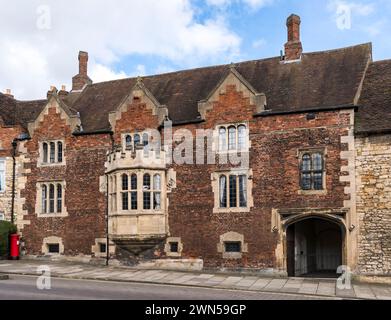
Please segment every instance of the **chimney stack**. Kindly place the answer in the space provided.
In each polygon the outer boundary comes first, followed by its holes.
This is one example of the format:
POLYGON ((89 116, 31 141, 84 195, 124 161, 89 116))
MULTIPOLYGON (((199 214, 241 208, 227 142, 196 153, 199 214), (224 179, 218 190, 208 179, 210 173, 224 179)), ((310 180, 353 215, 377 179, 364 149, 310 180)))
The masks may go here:
POLYGON ((6 89, 5 95, 8 97, 13 98, 14 98, 14 97, 11 92, 11 89, 6 89))
POLYGON ((83 90, 86 85, 92 84, 92 80, 88 77, 88 53, 80 50, 78 58, 79 62, 79 72, 72 80, 73 85, 72 86, 72 91, 79 91, 83 90))
POLYGON ((58 96, 61 98, 66 98, 64 97, 68 96, 69 92, 67 91, 66 90, 66 86, 64 85, 62 85, 61 89, 58 93, 58 96))
POLYGON ((289 61, 300 60, 303 50, 302 44, 300 38, 300 28, 301 20, 298 15, 293 14, 288 17, 287 21, 288 35, 288 41, 285 45, 285 61, 289 61))
POLYGON ((57 88, 54 86, 50 86, 50 89, 47 93, 47 98, 49 99, 53 94, 57 94, 57 88))

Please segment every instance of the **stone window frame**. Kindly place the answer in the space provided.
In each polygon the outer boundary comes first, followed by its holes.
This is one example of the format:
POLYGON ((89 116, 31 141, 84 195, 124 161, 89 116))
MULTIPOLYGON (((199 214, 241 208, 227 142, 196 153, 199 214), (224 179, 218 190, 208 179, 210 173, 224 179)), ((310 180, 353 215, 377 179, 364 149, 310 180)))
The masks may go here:
POLYGON ((42 181, 37 183, 36 187, 37 191, 36 196, 36 203, 35 210, 38 218, 61 218, 68 217, 67 209, 65 204, 66 196, 65 198, 66 192, 66 181, 61 181, 55 180, 57 181, 42 181), (55 186, 54 195, 54 204, 55 208, 54 213, 50 213, 50 201, 49 192, 51 184, 55 186), (42 190, 43 186, 47 186, 47 203, 48 213, 44 213, 42 204, 43 204, 42 190), (62 207, 61 212, 57 212, 58 198, 57 188, 60 184, 62 188, 62 207))
POLYGON ((63 241, 61 237, 54 236, 50 236, 43 239, 43 242, 41 250, 42 254, 49 256, 56 256, 63 255, 64 253, 64 248, 63 241), (58 244, 59 246, 59 253, 49 253, 49 245, 51 244, 58 244))
POLYGON ((39 152, 38 167, 47 167, 58 166, 62 166, 66 165, 65 148, 65 141, 60 139, 57 139, 53 140, 44 140, 39 142, 39 152), (54 143, 55 150, 54 153, 54 162, 50 162, 50 160, 51 146, 50 148, 51 143, 54 143), (62 161, 60 162, 58 161, 59 151, 59 143, 63 144, 62 145, 62 161), (48 147, 47 156, 47 162, 44 162, 45 154, 44 149, 44 145, 45 143, 48 147))
POLYGON ((299 187, 298 194, 301 195, 307 196, 314 195, 328 195, 327 184, 327 148, 325 147, 315 147, 313 148, 307 148, 299 149, 297 154, 298 162, 298 183, 299 187), (323 189, 321 190, 303 190, 301 185, 302 161, 304 155, 307 154, 314 154, 317 153, 321 153, 323 156, 323 178, 322 176, 323 189))
POLYGON ((132 214, 136 215, 143 214, 164 214, 166 211, 167 192, 166 183, 166 174, 165 170, 145 169, 130 169, 128 170, 121 170, 109 175, 109 192, 113 198, 112 202, 116 202, 116 211, 112 211, 113 206, 110 206, 111 214, 125 215, 132 214), (122 187, 122 177, 124 174, 128 175, 128 182, 130 181, 133 174, 137 174, 137 210, 131 210, 131 193, 136 191, 132 190, 129 182, 128 195, 129 210, 123 210, 122 201, 122 196, 123 192, 122 187), (151 209, 144 209, 144 198, 143 200, 144 192, 144 175, 149 174, 151 178, 151 190, 147 191, 151 193, 151 209), (153 209, 154 193, 160 193, 160 209, 153 209), (160 184, 161 182, 160 190, 154 189, 154 179, 155 175, 160 175, 160 184), (113 185, 116 176, 116 189, 113 185))
MULTIPOLYGON (((254 206, 253 191, 253 173, 252 169, 234 169, 232 170, 225 170, 217 171, 213 173, 211 178, 212 182, 212 187, 214 195, 214 204, 213 213, 249 213, 254 206), (229 196, 227 198, 227 208, 220 208, 220 177, 223 175, 227 176, 227 195, 229 195, 229 187, 228 181, 230 175, 237 175, 235 176, 244 175, 247 177, 247 207, 229 207, 229 196)), ((239 190, 236 191, 239 193, 239 190)), ((239 201, 239 199, 236 200, 239 201)))
POLYGON ((237 232, 230 231, 220 236, 220 241, 217 245, 217 252, 222 254, 222 258, 225 259, 233 260, 238 259, 242 259, 244 253, 248 253, 248 245, 244 240, 244 235, 241 234, 237 232), (240 242, 241 246, 241 252, 226 252, 225 249, 225 244, 228 242, 240 242))
POLYGON ((242 152, 243 153, 248 153, 250 149, 251 144, 250 139, 250 131, 248 122, 237 122, 235 123, 230 123, 220 124, 215 127, 215 140, 214 138, 215 143, 214 150, 216 150, 217 154, 226 154, 242 152), (238 149, 239 143, 239 129, 242 125, 246 128, 245 135, 245 145, 243 149, 238 149), (229 133, 229 128, 235 127, 235 143, 236 149, 229 149, 229 140, 230 142, 229 133), (221 150, 220 137, 220 130, 225 128, 225 143, 226 149, 221 150))
POLYGON ((164 251, 168 257, 174 257, 178 258, 182 256, 183 248, 183 244, 180 237, 170 237, 166 239, 165 248, 164 246, 164 251), (171 243, 178 243, 178 252, 171 252, 171 243))
POLYGON ((0 158, 0 194, 1 194, 6 192, 6 177, 7 167, 6 169, 7 162, 5 158, 0 158))
POLYGON ((105 238, 96 238, 95 240, 95 244, 92 246, 91 251, 93 256, 97 258, 106 258, 107 254, 107 252, 102 253, 101 251, 100 253, 100 246, 101 244, 105 244, 106 246, 106 251, 108 247, 109 249, 109 253, 110 255, 114 255, 116 250, 114 242, 113 242, 109 240, 109 246, 107 246, 107 239, 105 238))

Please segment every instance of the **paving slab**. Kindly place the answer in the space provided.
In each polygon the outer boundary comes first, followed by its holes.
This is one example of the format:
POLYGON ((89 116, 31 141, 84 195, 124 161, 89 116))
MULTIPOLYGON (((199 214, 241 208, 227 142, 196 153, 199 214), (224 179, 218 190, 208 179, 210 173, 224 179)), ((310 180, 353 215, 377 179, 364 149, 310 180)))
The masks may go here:
POLYGON ((266 287, 272 280, 270 279, 258 279, 250 288, 250 290, 257 290, 257 291, 262 289, 266 287))
POLYGON ((335 296, 336 294, 336 284, 333 282, 325 282, 321 281, 323 282, 319 282, 318 288, 316 293, 317 295, 330 296, 335 296))
POLYGON ((288 279, 273 279, 264 289, 267 291, 280 291, 284 286, 287 283, 288 279))
POLYGON ((317 293, 318 287, 318 283, 312 282, 308 282, 310 283, 303 282, 299 290, 298 289, 298 293, 303 294, 309 294, 314 295, 317 293))

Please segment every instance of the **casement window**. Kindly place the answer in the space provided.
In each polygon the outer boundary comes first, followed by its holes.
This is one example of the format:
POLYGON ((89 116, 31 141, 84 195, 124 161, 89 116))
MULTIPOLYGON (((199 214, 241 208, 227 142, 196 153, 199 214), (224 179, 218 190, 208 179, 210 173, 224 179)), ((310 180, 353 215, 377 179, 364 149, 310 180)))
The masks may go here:
POLYGON ((234 241, 236 242, 228 241, 230 242, 224 242, 224 251, 227 253, 241 253, 242 249, 241 248, 241 242, 237 241, 238 242, 234 241))
POLYGON ((64 192, 63 183, 57 182, 52 182, 48 183, 40 183, 40 202, 41 204, 40 209, 40 213, 42 216, 47 215, 51 215, 62 214, 64 210, 64 192))
POLYGON ((49 142, 42 142, 41 145, 41 164, 44 165, 61 164, 63 163, 64 147, 63 142, 59 141, 53 141, 49 142))
POLYGON ((245 124, 239 124, 237 125, 220 126, 218 129, 219 139, 218 137, 219 143, 219 152, 223 152, 232 151, 232 152, 245 151, 248 149, 249 144, 248 129, 245 124))
POLYGON ((5 179, 6 172, 6 167, 5 169, 6 163, 4 159, 0 159, 0 192, 4 192, 5 190, 6 177, 5 179))
MULTIPOLYGON (((147 173, 140 171, 121 174, 121 190, 120 194, 121 208, 122 211, 135 211, 139 210, 152 212, 153 211, 162 211, 162 174, 151 171, 147 173)), ((109 178, 110 185, 109 188, 111 196, 111 211, 114 212, 116 211, 115 203, 116 193, 115 191, 116 175, 109 178)))
POLYGON ((300 160, 300 182, 301 190, 306 191, 321 191, 325 189, 324 182, 325 177, 324 176, 325 171, 324 158, 324 152, 315 151, 313 152, 302 152, 300 160))
POLYGON ((221 174, 219 180, 219 192, 220 208, 247 208, 248 204, 247 193, 247 175, 242 174, 238 175, 234 174, 221 174))

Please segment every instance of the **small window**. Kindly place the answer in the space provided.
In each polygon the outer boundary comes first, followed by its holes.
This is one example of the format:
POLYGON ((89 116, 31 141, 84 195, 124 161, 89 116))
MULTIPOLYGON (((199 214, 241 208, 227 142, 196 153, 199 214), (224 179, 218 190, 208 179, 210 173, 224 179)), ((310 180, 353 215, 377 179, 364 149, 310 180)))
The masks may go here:
POLYGON ((5 214, 2 212, 0 212, 0 221, 4 221, 5 219, 5 214))
POLYGON ((178 253, 179 251, 179 243, 177 242, 170 242, 170 252, 173 253, 178 253))
POLYGON ((57 213, 61 213, 62 211, 62 186, 63 185, 59 184, 57 186, 57 213))
POLYGON ((225 252, 230 253, 240 253, 241 251, 241 242, 226 242, 224 243, 225 247, 225 252))
POLYGON ((60 252, 60 247, 58 243, 56 244, 50 244, 46 245, 48 246, 48 252, 51 254, 59 254, 60 252))
POLYGON ((249 144, 248 142, 248 138, 249 140, 247 126, 243 124, 238 125, 234 125, 224 126, 219 127, 218 131, 219 141, 219 151, 222 152, 229 150, 230 152, 235 151, 245 151, 249 144))
POLYGON ((123 191, 127 191, 129 187, 128 178, 129 177, 125 174, 123 174, 122 177, 122 189, 123 191))
POLYGON ((50 213, 54 213, 55 211, 55 186, 52 184, 50 184, 49 189, 49 211, 50 213))
POLYGON ((57 145, 58 150, 57 151, 57 157, 58 157, 57 161, 58 163, 62 163, 63 159, 63 146, 62 142, 58 142, 57 145))
POLYGON ((48 163, 48 145, 47 143, 43 143, 43 163, 48 163))
POLYGON ((106 253, 107 249, 106 243, 100 243, 99 246, 100 253, 106 253))
POLYGON ((304 153, 301 159, 301 180, 300 178, 301 189, 307 191, 315 190, 316 191, 323 190, 324 188, 323 183, 324 185, 324 157, 322 153, 318 152, 310 153, 304 153))
POLYGON ((126 150, 132 150, 132 137, 129 135, 127 135, 125 139, 125 142, 126 150))
POLYGON ((222 127, 219 130, 219 150, 222 151, 226 151, 227 149, 226 129, 227 128, 222 127))
POLYGON ((236 150, 236 128, 232 126, 233 127, 229 127, 228 132, 228 149, 231 150, 236 150))
POLYGON ((52 142, 50 144, 50 163, 55 163, 55 144, 56 143, 52 142))
POLYGON ((141 136, 139 134, 135 134, 134 137, 134 142, 136 149, 138 145, 139 147, 141 143, 141 136))

